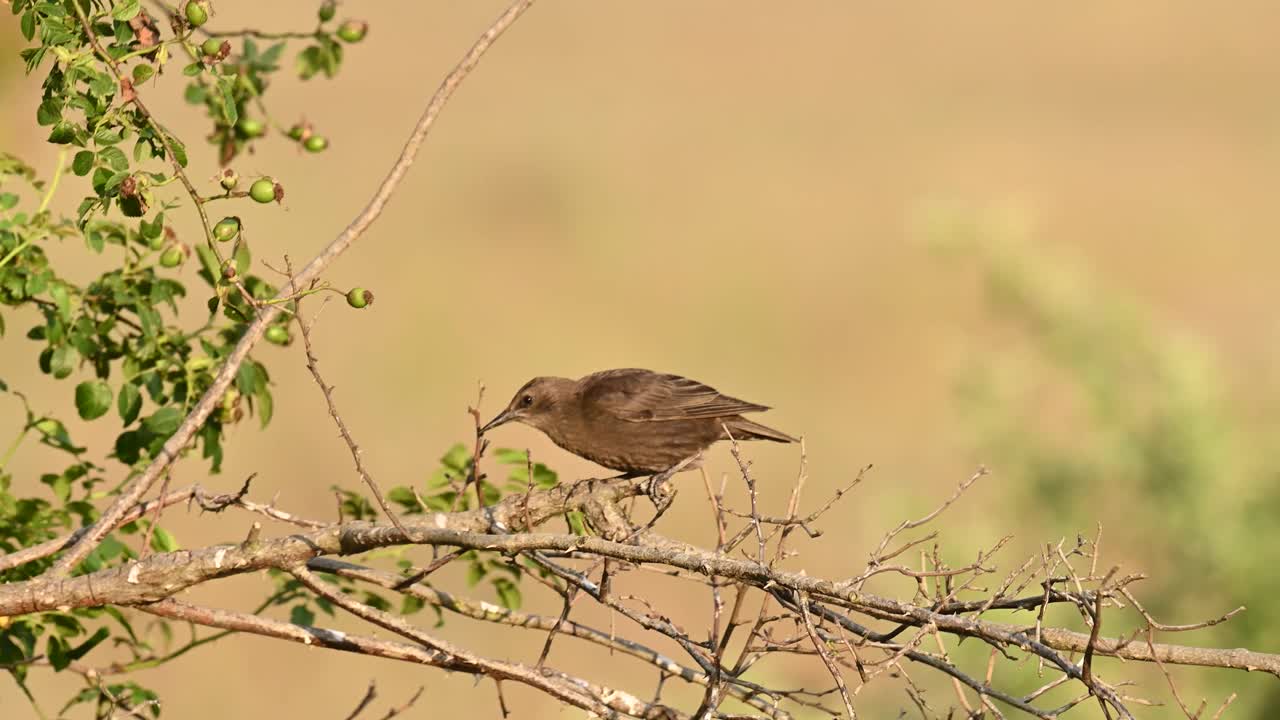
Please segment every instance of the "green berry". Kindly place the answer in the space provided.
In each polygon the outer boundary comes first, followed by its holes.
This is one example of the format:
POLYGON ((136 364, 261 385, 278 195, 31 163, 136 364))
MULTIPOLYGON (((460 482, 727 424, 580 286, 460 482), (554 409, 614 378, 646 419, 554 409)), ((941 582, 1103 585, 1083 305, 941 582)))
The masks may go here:
POLYGON ((307 129, 303 124, 295 124, 288 131, 288 137, 296 141, 301 141, 310 134, 307 129))
POLYGON ((205 24, 209 17, 209 3, 205 0, 190 0, 185 7, 185 16, 189 24, 194 27, 199 27, 205 24))
POLYGON ((333 0, 327 0, 323 2, 318 10, 318 17, 321 23, 327 22, 333 19, 336 11, 336 2, 333 0))
POLYGON ((174 268, 180 266, 187 257, 181 246, 175 245, 171 245, 163 251, 160 257, 160 263, 162 267, 169 268, 174 268))
POLYGON ((250 197, 257 202, 265 204, 271 202, 276 199, 276 185, 273 179, 268 177, 264 177, 255 181, 251 186, 249 192, 250 197))
POLYGON ((374 297, 372 293, 366 289, 357 287, 350 290, 346 295, 346 299, 349 306, 358 309, 362 309, 372 304, 374 297))
POLYGON ((264 336, 267 341, 277 345, 285 346, 291 342, 291 337, 286 327, 279 325, 271 325, 266 330, 264 336))
POLYGON ((339 38, 348 43, 356 43, 361 41, 365 38, 368 29, 368 25, 365 21, 349 20, 345 20, 338 28, 336 32, 339 38))
POLYGON ((221 242, 226 242, 232 240, 239 234, 241 226, 240 221, 238 217, 225 217, 216 224, 213 229, 213 235, 215 239, 221 242))
POLYGON ((313 153, 318 153, 324 151, 328 146, 328 140, 324 136, 316 135, 312 135, 305 140, 303 144, 306 150, 313 153))
POLYGON ((247 137, 251 138, 255 138, 264 134, 266 128, 264 123, 259 119, 248 117, 242 117, 239 121, 237 126, 240 132, 247 137))
POLYGON ((201 50, 203 54, 210 57, 219 57, 225 45, 229 53, 229 43, 217 38, 209 38, 202 43, 201 50))
POLYGON ((225 168, 221 173, 219 177, 219 181, 221 185, 225 190, 230 191, 234 189, 238 184, 239 178, 237 173, 233 170, 229 168, 225 168))

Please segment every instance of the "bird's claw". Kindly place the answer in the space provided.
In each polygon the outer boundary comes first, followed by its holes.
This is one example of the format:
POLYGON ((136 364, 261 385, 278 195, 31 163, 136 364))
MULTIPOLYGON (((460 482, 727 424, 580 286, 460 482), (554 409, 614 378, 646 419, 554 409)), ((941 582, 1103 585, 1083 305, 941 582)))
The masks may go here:
POLYGON ((670 472, 663 472, 652 476, 646 485, 645 494, 653 503, 655 507, 661 507, 669 502, 674 493, 674 489, 669 481, 670 476, 670 472))

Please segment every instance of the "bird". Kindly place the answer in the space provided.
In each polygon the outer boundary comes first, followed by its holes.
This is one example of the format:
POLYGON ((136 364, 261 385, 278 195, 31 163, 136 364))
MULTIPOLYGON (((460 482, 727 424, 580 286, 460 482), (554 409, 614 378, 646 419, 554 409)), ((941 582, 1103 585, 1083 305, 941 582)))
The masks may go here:
POLYGON ((576 379, 540 375, 527 382, 515 393, 505 410, 480 429, 481 435, 508 422, 518 422, 534 427, 548 436, 555 444, 573 454, 629 476, 643 476, 696 467, 699 461, 688 461, 719 440, 764 440, 782 443, 797 442, 795 437, 742 417, 747 413, 761 412, 771 408, 730 397, 705 384, 681 376, 635 368, 599 371, 576 379))

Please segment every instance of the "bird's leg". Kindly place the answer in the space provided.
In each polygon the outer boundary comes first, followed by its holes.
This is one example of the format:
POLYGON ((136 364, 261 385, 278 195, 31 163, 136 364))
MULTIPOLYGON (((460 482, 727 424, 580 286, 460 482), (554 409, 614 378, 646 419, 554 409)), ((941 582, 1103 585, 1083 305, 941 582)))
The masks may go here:
POLYGON ((673 492, 669 485, 669 480, 675 474, 684 470, 698 467, 702 458, 700 451, 673 466, 659 473, 652 475, 646 489, 646 494, 656 507, 662 507, 673 492))

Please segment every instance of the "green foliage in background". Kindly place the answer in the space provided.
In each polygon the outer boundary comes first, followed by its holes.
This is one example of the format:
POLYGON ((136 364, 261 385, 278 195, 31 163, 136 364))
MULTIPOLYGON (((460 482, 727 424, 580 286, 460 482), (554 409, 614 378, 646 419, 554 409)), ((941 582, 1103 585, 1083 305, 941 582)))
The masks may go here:
MULTIPOLYGON (((1246 603, 1248 610, 1219 626, 1168 640, 1225 647, 1246 646, 1267 650, 1268 629, 1280 625, 1280 605, 1264 600, 1280 593, 1280 575, 1273 570, 1279 553, 1260 539, 1274 537, 1280 502, 1275 466, 1276 444, 1229 394, 1223 367, 1195 340, 1164 329, 1119 293, 1106 291, 1080 271, 1005 234, 967 222, 946 223, 935 236, 939 247, 976 265, 988 312, 1008 334, 971 355, 982 359, 965 370, 958 386, 958 405, 981 457, 1007 479, 1002 492, 1008 518, 1034 510, 1037 524, 1051 536, 1092 536, 1102 508, 1122 508, 1125 526, 1103 529, 1149 549, 1144 561, 1159 563, 1153 568, 1126 561, 1125 571, 1151 571, 1138 590, 1147 609, 1164 622, 1175 624, 1204 620, 1246 603)), ((1272 717, 1280 694, 1271 682, 1258 684, 1231 709, 1232 716, 1272 717)), ((1204 689, 1218 698, 1241 688, 1242 678, 1218 676, 1222 684, 1204 689)), ((1107 554, 1104 541, 1104 567, 1121 559, 1107 554)))

